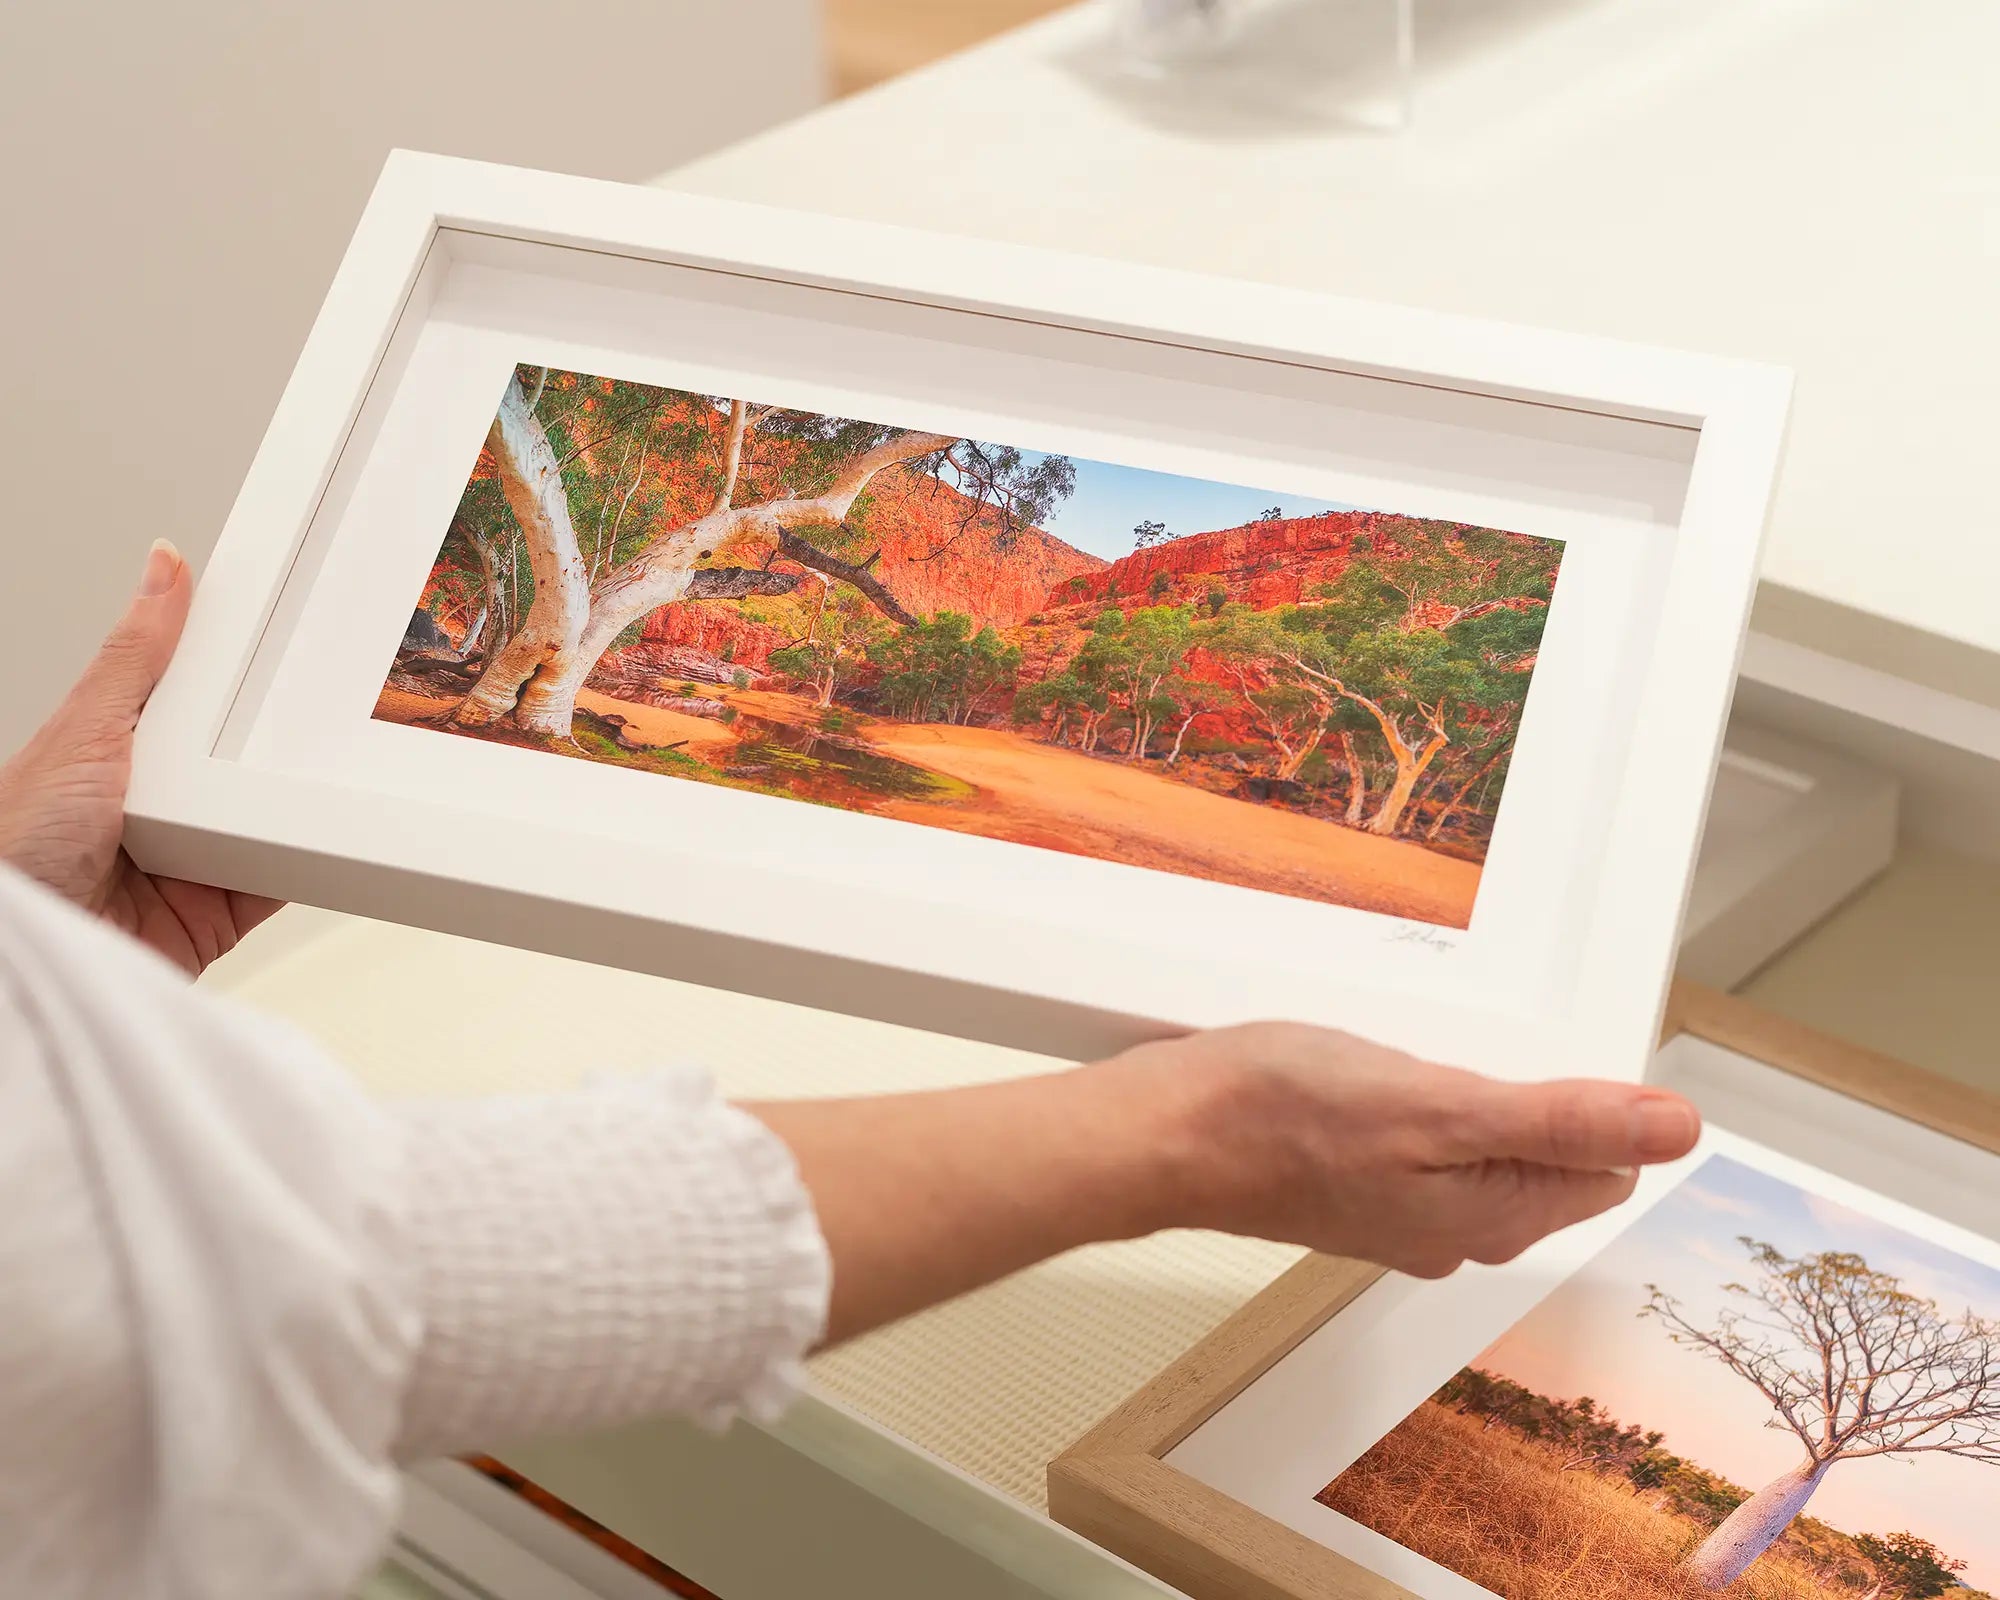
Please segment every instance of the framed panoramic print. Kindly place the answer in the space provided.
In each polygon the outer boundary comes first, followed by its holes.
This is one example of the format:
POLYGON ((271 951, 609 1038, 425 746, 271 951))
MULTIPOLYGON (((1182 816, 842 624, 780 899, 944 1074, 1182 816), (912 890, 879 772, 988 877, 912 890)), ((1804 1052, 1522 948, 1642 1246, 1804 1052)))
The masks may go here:
POLYGON ((1709 1129, 1687 1160, 1643 1174, 1634 1203, 1545 1241, 1516 1262, 1426 1284, 1323 1257, 1308 1258, 1120 1408, 1050 1467, 1051 1513, 1199 1600, 1427 1600, 1693 1597, 1721 1592, 1807 1599, 2000 1591, 2000 1152, 2000 1099, 1816 1035, 1709 990, 1682 987, 1651 1075, 1701 1104, 1709 1129))
POLYGON ((397 155, 384 174, 203 582, 185 646, 141 725, 129 848, 153 869, 1068 1056, 1257 1014, 1332 1022, 1503 1074, 1642 1070, 1661 1004, 1743 633, 1787 402, 1786 376, 1756 367, 440 158, 397 155))

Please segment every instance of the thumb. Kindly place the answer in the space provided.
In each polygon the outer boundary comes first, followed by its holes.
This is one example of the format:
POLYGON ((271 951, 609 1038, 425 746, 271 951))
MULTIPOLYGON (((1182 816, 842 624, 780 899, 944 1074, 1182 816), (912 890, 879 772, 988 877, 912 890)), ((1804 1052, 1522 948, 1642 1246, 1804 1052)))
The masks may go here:
POLYGON ((1695 1146, 1701 1126, 1697 1110, 1681 1097, 1655 1088, 1585 1080, 1568 1080, 1529 1085, 1491 1084, 1473 1113, 1474 1125, 1469 1131, 1482 1156, 1578 1170, 1615 1171, 1681 1158, 1695 1146))
POLYGON ((71 697, 70 714, 127 730, 133 726, 172 658, 187 619, 193 588, 189 566, 172 543, 158 539, 149 550, 137 589, 127 609, 99 649, 71 697))

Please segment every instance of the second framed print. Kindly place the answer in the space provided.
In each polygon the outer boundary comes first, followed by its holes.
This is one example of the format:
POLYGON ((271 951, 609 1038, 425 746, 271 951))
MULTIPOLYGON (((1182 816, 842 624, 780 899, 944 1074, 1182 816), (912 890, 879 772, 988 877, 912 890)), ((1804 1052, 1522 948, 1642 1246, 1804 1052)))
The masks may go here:
POLYGON ((1203 1600, 1220 1597, 1574 1600, 1605 1594, 1685 1600, 1722 1591, 1810 1600, 2000 1588, 2000 1551, 1992 1516, 2000 1473, 2000 1102, 1806 1033, 1706 991, 1688 990, 1657 1073, 1704 1105, 1710 1129, 1686 1161, 1644 1174, 1634 1204, 1544 1241, 1518 1262, 1423 1284, 1320 1258, 1303 1263, 1053 1465, 1049 1482, 1055 1515, 1203 1600))

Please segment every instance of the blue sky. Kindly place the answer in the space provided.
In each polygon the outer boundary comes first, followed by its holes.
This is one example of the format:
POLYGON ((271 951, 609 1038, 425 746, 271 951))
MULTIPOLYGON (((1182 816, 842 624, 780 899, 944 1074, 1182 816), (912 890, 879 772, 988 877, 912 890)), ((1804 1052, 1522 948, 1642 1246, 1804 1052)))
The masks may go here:
MULTIPOLYGON (((1076 492, 1042 523, 1046 530, 1079 550, 1113 561, 1134 549, 1133 528, 1143 520, 1163 521, 1171 534, 1178 535, 1238 526, 1256 519, 1264 510, 1277 505, 1287 517, 1310 516, 1331 510, 1353 510, 1351 506, 1278 491, 1231 485, 1071 456, 1076 472, 1076 492)), ((1023 450, 1023 459, 1032 466, 1042 454, 1023 450)))
MULTIPOLYGON (((1953 1315, 2000 1317, 2000 1271, 1725 1157, 1713 1156, 1475 1362, 1555 1397, 1594 1396, 1623 1421, 1664 1430, 1669 1448, 1752 1489, 1796 1465, 1802 1452, 1790 1433, 1770 1427, 1771 1409, 1752 1387, 1717 1363, 1669 1341, 1661 1324, 1636 1314, 1653 1282, 1680 1300, 1699 1325, 1712 1327, 1727 1282, 1755 1279, 1739 1234, 1767 1241, 1789 1256, 1832 1250, 1853 1251, 1953 1315)), ((1912 1530, 1970 1564, 1963 1577, 1976 1587, 2000 1591, 2000 1535, 1993 1510, 2000 1501, 2000 1466, 1934 1454, 1837 1463, 1813 1496, 1809 1511, 1848 1533, 1912 1530)))

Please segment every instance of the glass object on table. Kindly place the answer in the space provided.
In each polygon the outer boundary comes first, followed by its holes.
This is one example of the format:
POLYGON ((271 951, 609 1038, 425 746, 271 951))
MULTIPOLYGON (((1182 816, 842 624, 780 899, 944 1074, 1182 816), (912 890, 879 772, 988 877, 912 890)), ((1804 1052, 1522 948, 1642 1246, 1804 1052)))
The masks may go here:
POLYGON ((1268 116, 1310 127, 1334 122, 1399 131, 1413 119, 1415 87, 1415 0, 1111 0, 1120 68, 1136 76, 1169 82, 1179 92, 1208 101, 1211 114, 1233 99, 1241 108, 1259 104, 1268 116))
POLYGON ((1118 0, 1121 42, 1138 64, 1162 69, 1199 59, 1225 46, 1241 16, 1242 0, 1118 0))

